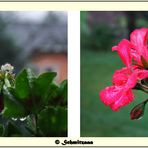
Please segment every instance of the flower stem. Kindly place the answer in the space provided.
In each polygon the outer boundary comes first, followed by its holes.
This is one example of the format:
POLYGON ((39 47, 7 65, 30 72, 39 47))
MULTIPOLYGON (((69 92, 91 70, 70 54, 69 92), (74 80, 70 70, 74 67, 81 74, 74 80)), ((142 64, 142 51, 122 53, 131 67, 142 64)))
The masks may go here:
POLYGON ((37 114, 34 114, 35 126, 35 131, 37 137, 38 135, 38 118, 37 114))
POLYGON ((7 74, 6 72, 4 80, 5 84, 7 87, 11 87, 10 83, 7 76, 8 76, 8 72, 7 74))
POLYGON ((148 93, 148 91, 141 87, 140 90, 141 90, 146 93, 148 93))
POLYGON ((145 85, 140 84, 142 83, 137 83, 136 87, 134 88, 137 89, 144 91, 142 92, 148 93, 148 87, 145 85))
POLYGON ((141 83, 141 85, 144 89, 148 90, 148 87, 146 85, 142 85, 141 83))

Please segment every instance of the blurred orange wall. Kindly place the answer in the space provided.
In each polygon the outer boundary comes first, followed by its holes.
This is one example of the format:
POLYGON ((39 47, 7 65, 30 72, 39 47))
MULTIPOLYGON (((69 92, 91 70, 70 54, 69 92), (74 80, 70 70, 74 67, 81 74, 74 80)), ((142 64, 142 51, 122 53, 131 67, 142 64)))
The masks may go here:
POLYGON ((31 60, 31 63, 35 65, 36 65, 40 73, 44 71, 53 71, 57 72, 56 82, 59 83, 63 80, 66 79, 67 79, 67 55, 63 53, 55 54, 57 53, 39 53, 35 55, 34 55, 31 60))

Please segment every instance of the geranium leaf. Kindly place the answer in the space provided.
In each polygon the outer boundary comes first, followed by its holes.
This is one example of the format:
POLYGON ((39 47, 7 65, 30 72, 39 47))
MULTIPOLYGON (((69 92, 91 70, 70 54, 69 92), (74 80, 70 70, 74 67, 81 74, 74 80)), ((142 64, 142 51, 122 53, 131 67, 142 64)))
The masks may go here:
POLYGON ((62 83, 60 85, 60 94, 64 100, 63 101, 65 104, 67 101, 67 80, 66 80, 62 81, 62 83))
POLYGON ((44 98, 46 94, 45 94, 48 90, 50 86, 51 83, 56 75, 56 73, 54 72, 47 72, 42 74, 36 79, 35 86, 35 92, 34 92, 36 95, 42 97, 40 98, 44 98))
POLYGON ((4 134, 4 127, 1 123, 0 125, 0 136, 3 136, 4 134))
POLYGON ((14 91, 13 88, 7 88, 5 85, 3 89, 4 99, 4 108, 2 112, 2 115, 5 117, 17 117, 15 118, 19 117, 23 117, 26 116, 27 112, 25 110, 24 106, 16 99, 14 95, 14 91))
POLYGON ((16 78, 15 85, 16 95, 17 93, 18 98, 23 99, 21 100, 26 99, 29 97, 30 90, 28 78, 27 70, 25 69, 19 73, 16 78))
POLYGON ((59 87, 58 86, 54 84, 50 84, 49 88, 46 94, 46 101, 47 103, 51 103, 51 105, 54 101, 54 99, 58 97, 59 91, 59 87))
POLYGON ((57 107, 55 108, 49 107, 41 111, 38 117, 38 124, 39 128, 45 135, 46 136, 66 136, 67 134, 67 110, 63 107, 57 107))
POLYGON ((16 136, 14 137, 22 136, 22 134, 18 127, 19 126, 17 126, 13 123, 10 121, 6 124, 5 129, 5 133, 4 133, 6 137, 11 137, 16 136))

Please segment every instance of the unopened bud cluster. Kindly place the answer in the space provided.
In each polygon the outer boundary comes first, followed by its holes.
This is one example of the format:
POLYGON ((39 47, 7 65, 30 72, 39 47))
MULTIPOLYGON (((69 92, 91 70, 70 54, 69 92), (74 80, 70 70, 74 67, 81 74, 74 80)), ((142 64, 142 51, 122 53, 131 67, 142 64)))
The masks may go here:
POLYGON ((1 66, 1 71, 5 73, 6 72, 11 74, 12 72, 13 74, 14 67, 10 64, 6 63, 6 64, 1 66))

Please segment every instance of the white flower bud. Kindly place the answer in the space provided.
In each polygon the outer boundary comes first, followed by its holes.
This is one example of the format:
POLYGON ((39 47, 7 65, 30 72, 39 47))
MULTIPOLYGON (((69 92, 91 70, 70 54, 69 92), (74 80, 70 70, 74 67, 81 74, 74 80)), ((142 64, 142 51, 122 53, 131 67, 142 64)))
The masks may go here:
POLYGON ((12 73, 14 68, 11 64, 7 63, 6 64, 1 66, 1 71, 5 72, 12 73))

